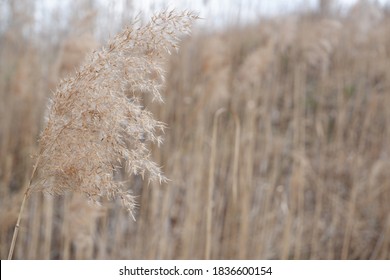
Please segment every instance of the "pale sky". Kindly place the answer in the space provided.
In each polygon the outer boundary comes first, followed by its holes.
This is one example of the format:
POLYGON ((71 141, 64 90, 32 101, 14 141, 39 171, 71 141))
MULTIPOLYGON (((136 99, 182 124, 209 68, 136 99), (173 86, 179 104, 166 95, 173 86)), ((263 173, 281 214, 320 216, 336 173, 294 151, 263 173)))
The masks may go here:
MULTIPOLYGON (((301 8, 313 9, 317 6, 318 0, 142 0, 138 1, 134 1, 136 9, 141 11, 144 13, 152 12, 167 7, 181 9, 188 9, 200 12, 200 16, 206 19, 208 23, 216 25, 223 23, 234 21, 238 19, 241 21, 250 21, 259 17, 262 16, 278 15, 288 13, 301 8)), ((359 0, 337 0, 336 3, 342 10, 350 7, 359 0)), ((384 4, 389 3, 389 0, 371 0, 384 4)), ((105 1, 112 1, 110 0, 102 0, 105 1)))
MULTIPOLYGON (((212 28, 224 26, 226 23, 231 24, 250 22, 261 17, 285 14, 301 8, 308 9, 315 9, 319 0, 131 0, 95 0, 104 9, 101 9, 98 17, 102 24, 109 30, 115 31, 122 23, 123 17, 133 18, 140 11, 145 18, 149 18, 151 13, 157 12, 165 8, 187 9, 198 12, 200 17, 205 18, 197 23, 201 25, 212 28), (122 12, 125 2, 131 3, 135 7, 127 14, 122 12)), ((50 21, 54 18, 46 17, 51 11, 56 10, 61 12, 60 17, 54 19, 66 25, 67 25, 68 8, 75 4, 76 0, 38 0, 39 7, 36 11, 35 19, 37 28, 45 26, 50 26, 50 21)), ((359 0, 339 0, 336 3, 343 11, 355 3, 359 0)), ((370 0, 383 4, 390 5, 390 0, 370 0)), ((0 9, 0 17, 6 18, 7 11, 0 9)))

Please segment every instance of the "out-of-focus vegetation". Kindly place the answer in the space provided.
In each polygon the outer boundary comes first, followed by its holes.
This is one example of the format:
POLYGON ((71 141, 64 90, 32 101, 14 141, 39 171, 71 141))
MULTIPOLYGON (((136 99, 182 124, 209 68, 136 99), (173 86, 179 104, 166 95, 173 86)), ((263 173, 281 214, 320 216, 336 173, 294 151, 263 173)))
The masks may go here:
MULTIPOLYGON (((25 211, 15 251, 16 259, 230 259, 390 259, 390 110, 390 12, 366 1, 362 1, 345 14, 339 14, 324 4, 322 10, 267 19, 245 26, 229 25, 228 29, 216 31, 195 30, 193 36, 183 42, 179 53, 174 53, 168 62, 164 107, 147 97, 142 101, 155 117, 168 125, 163 146, 153 150, 152 158, 163 166, 164 173, 171 181, 162 185, 147 182, 138 177, 123 178, 138 196, 139 209, 134 223, 117 202, 109 202, 101 207, 87 204, 85 198, 74 194, 58 197, 45 197, 38 193, 31 196, 25 211)), ((90 50, 98 48, 107 28, 101 18, 104 13, 94 1, 79 1, 72 11, 52 10, 52 14, 44 15, 49 24, 45 29, 37 29, 31 14, 39 12, 34 1, 4 1, 0 4, 9 11, 7 23, 0 32, 0 257, 6 259, 24 189, 32 172, 33 156, 37 151, 37 139, 43 126, 47 101, 60 79, 72 73, 90 50), (74 16, 69 21, 59 20, 63 14, 74 16)), ((130 14, 136 14, 129 1, 123 12, 124 23, 130 14)))

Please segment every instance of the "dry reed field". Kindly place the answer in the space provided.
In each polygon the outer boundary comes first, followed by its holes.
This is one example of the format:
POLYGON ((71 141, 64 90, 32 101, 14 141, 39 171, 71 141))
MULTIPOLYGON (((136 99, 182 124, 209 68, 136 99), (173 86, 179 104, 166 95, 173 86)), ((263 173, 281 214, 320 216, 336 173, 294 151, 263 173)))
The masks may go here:
POLYGON ((98 23, 95 13, 84 13, 66 29, 53 21, 52 30, 34 31, 23 5, 11 6, 12 22, 0 30, 0 258, 7 259, 21 203, 32 174, 32 190, 28 194, 13 255, 13 259, 390 259, 390 67, 390 11, 363 1, 346 14, 310 12, 267 19, 244 26, 231 26, 218 30, 195 29, 177 45, 176 33, 188 33, 196 15, 189 13, 158 16, 142 29, 125 30, 104 45, 92 35, 98 23), (157 102, 161 95, 164 103, 157 102))

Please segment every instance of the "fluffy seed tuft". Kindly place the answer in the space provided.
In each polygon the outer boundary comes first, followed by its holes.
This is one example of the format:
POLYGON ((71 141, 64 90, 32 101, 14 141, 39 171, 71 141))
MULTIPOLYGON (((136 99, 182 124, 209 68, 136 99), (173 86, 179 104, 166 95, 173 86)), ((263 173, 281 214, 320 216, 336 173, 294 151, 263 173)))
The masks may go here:
POLYGON ((120 198, 124 206, 132 215, 135 205, 133 196, 118 182, 114 180, 114 174, 124 166, 129 173, 143 175, 147 173, 150 179, 165 183, 166 179, 159 168, 150 158, 149 143, 161 143, 162 139, 159 133, 163 132, 165 125, 153 118, 151 113, 143 109, 135 94, 142 93, 151 93, 155 100, 162 101, 160 92, 164 78, 163 60, 172 49, 177 49, 180 35, 189 33, 193 21, 198 17, 194 13, 188 12, 165 11, 154 16, 148 24, 139 27, 137 22, 125 29, 115 37, 100 51, 92 53, 74 76, 62 81, 54 94, 50 104, 47 124, 41 136, 37 170, 38 174, 34 181, 33 189, 53 194, 62 194, 67 191, 82 192, 97 203, 103 196, 120 198))

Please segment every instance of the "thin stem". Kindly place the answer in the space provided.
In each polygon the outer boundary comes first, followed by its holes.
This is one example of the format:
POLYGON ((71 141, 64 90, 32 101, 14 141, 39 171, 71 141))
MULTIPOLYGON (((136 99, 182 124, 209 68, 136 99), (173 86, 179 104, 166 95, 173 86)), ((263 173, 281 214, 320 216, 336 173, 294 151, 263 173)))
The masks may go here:
POLYGON ((213 131, 212 138, 211 153, 209 167, 209 171, 208 194, 207 216, 206 227, 206 233, 205 256, 205 260, 209 260, 211 257, 212 221, 213 196, 214 188, 214 183, 215 163, 216 157, 217 141, 218 119, 221 113, 222 113, 227 109, 221 108, 216 112, 214 116, 213 131))
POLYGON ((8 260, 11 260, 13 255, 14 250, 20 226, 20 223, 25 204, 31 192, 31 185, 33 178, 35 174, 41 157, 39 156, 37 159, 36 163, 34 166, 34 168, 27 188, 24 194, 24 195, 19 213, 16 225, 15 226, 14 232, 12 240, 10 249, 9 251, 8 260))
POLYGON ((24 208, 25 203, 27 199, 31 189, 30 186, 30 184, 25 192, 18 217, 17 222, 15 226, 14 232, 10 249, 8 257, 8 260, 11 260, 13 255, 15 245, 16 241, 20 226, 20 222, 21 218, 24 208))
POLYGON ((240 121, 238 116, 235 112, 231 112, 233 113, 233 115, 236 127, 235 132, 235 141, 234 150, 233 171, 233 177, 232 190, 234 207, 236 207, 237 203, 238 183, 238 166, 240 151, 240 138, 241 132, 240 121))

